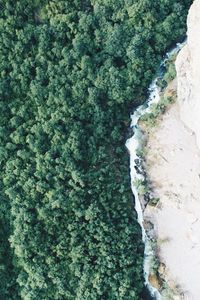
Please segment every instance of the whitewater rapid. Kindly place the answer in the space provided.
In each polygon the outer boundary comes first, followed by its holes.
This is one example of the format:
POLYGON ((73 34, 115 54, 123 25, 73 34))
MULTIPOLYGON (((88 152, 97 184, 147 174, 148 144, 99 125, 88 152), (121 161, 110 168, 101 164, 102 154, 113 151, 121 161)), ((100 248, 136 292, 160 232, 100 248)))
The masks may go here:
POLYGON ((165 57, 161 63, 157 73, 157 75, 149 87, 149 96, 147 100, 143 105, 139 106, 131 116, 131 128, 133 132, 133 136, 127 140, 126 145, 129 151, 130 155, 130 166, 131 186, 132 190, 135 200, 135 209, 137 213, 138 219, 138 223, 140 224, 142 232, 142 239, 144 243, 145 248, 144 253, 144 263, 143 268, 145 284, 149 291, 152 297, 157 300, 161 300, 162 296, 157 289, 153 287, 149 281, 150 270, 154 257, 154 255, 150 240, 149 239, 145 230, 144 225, 143 208, 139 198, 139 195, 135 184, 138 180, 143 181, 145 180, 144 175, 141 174, 142 158, 138 155, 138 151, 142 146, 142 132, 139 126, 138 122, 141 116, 147 113, 151 112, 151 105, 160 102, 160 94, 161 90, 157 83, 159 78, 160 79, 165 75, 164 68, 168 60, 174 55, 178 53, 185 43, 184 41, 183 43, 179 43, 172 49, 168 52, 165 57))

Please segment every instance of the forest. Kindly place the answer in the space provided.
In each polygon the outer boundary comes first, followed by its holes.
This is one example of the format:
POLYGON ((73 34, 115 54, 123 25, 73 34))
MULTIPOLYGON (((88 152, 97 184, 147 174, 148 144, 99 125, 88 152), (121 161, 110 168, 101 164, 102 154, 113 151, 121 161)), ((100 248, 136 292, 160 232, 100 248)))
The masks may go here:
POLYGON ((0 179, 1 194, 0 211, 0 300, 136 300, 143 299, 144 284, 143 273, 143 264, 144 248, 134 206, 134 200, 130 189, 129 156, 125 146, 130 123, 130 113, 147 98, 149 85, 166 50, 185 36, 187 12, 192 0, 51 0, 45 1, 15 0, 0 0, 0 162, 1 166, 0 179))

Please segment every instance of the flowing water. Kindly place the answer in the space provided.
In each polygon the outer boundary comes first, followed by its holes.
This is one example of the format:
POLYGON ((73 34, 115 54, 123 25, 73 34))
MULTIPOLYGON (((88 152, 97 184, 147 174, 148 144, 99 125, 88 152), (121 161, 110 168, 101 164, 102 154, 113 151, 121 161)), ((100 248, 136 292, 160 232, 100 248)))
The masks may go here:
POLYGON ((164 74, 164 68, 167 62, 173 55, 177 54, 182 47, 186 42, 178 44, 170 51, 166 55, 161 64, 156 77, 151 84, 149 88, 149 97, 146 102, 146 103, 138 107, 137 109, 131 117, 131 128, 133 131, 133 136, 127 140, 126 145, 129 151, 130 155, 130 165, 131 185, 132 191, 134 195, 135 201, 135 207, 138 217, 138 221, 141 227, 142 233, 142 238, 145 246, 143 271, 144 273, 145 284, 149 291, 152 297, 157 300, 161 300, 162 299, 161 295, 158 290, 153 287, 149 281, 150 268, 151 268, 153 256, 153 252, 150 240, 149 240, 144 227, 143 209, 140 201, 138 192, 135 183, 139 180, 144 180, 144 176, 141 174, 141 170, 137 167, 142 165, 142 160, 137 151, 141 148, 142 144, 142 132, 138 124, 138 122, 141 116, 151 111, 151 105, 159 102, 160 98, 160 88, 157 83, 159 78, 163 78, 164 74))

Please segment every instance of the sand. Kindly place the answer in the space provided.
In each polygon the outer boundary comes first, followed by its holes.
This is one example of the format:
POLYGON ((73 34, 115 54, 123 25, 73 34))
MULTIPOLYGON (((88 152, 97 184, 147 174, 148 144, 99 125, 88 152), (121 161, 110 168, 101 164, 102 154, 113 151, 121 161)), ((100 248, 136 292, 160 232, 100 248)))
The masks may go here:
POLYGON ((200 300, 200 152, 197 146, 195 135, 182 123, 179 113, 179 106, 175 102, 162 117, 158 125, 149 136, 149 140, 147 146, 146 167, 149 179, 151 181, 155 196, 161 198, 156 207, 148 206, 145 211, 145 219, 150 220, 154 225, 158 241, 160 261, 166 264, 165 279, 171 287, 177 284, 180 288, 178 290, 183 292, 182 296, 172 298, 175 299, 200 300))

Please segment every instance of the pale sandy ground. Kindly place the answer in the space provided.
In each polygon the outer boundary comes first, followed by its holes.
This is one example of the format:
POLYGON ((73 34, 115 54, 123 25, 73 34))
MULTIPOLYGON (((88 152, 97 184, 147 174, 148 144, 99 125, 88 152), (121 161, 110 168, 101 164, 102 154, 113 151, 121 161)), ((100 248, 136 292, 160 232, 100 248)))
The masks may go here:
POLYGON ((166 114, 162 118, 159 124, 149 138, 147 159, 147 170, 153 185, 155 194, 161 199, 156 208, 148 206, 145 212, 146 219, 150 218, 154 224, 158 238, 158 242, 160 246, 160 254, 161 260, 167 267, 166 277, 170 286, 172 281, 180 285, 181 289, 184 293, 183 297, 174 297, 174 299, 200 300, 200 153, 197 147, 195 136, 180 120, 178 104, 173 104, 166 114))

